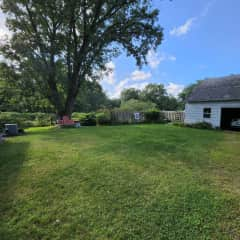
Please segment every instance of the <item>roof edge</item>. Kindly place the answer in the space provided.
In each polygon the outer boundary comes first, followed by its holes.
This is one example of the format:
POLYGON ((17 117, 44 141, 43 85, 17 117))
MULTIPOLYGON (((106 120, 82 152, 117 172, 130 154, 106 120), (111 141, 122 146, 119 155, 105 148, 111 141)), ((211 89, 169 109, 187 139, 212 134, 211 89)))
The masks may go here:
POLYGON ((192 101, 188 101, 185 103, 200 103, 215 102, 240 102, 240 99, 236 99, 226 100, 220 99, 218 100, 206 100, 192 101))

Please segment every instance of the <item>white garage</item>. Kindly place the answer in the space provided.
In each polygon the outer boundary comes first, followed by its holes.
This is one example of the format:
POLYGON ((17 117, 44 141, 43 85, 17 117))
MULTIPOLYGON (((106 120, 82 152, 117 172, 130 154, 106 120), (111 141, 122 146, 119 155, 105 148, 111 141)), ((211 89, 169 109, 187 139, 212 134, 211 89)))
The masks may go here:
POLYGON ((240 75, 233 75, 225 77, 204 80, 196 87, 195 87, 188 99, 185 108, 185 123, 190 124, 200 122, 207 122, 211 123, 214 127, 218 127, 223 129, 227 129, 231 128, 231 122, 237 119, 240 119, 240 75))

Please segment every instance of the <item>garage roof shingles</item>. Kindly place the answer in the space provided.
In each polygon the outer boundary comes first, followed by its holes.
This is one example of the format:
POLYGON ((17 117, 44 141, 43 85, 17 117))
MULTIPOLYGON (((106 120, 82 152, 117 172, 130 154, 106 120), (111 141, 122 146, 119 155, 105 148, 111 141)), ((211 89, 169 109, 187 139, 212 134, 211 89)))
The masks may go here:
POLYGON ((203 80, 199 85, 194 88, 191 94, 188 99, 188 102, 204 102, 225 101, 240 101, 240 75, 233 75, 229 76, 220 78, 215 78, 203 80))

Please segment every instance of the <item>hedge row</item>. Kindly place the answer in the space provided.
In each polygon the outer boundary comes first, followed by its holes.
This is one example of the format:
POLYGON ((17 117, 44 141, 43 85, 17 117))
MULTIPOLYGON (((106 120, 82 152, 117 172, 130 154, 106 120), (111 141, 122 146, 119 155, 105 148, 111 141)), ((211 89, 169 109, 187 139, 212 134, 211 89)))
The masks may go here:
POLYGON ((27 113, 7 112, 0 112, 0 130, 3 129, 5 123, 6 124, 18 124, 19 127, 22 128, 45 126, 49 126, 53 124, 56 120, 55 114, 39 113, 27 113))

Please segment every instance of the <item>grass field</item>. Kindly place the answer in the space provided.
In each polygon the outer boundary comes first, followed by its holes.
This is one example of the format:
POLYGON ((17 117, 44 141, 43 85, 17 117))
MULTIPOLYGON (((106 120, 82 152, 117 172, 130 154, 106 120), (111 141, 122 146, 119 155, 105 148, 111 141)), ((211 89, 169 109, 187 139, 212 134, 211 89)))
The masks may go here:
POLYGON ((182 128, 165 125, 133 125, 131 126, 97 127, 86 127, 79 129, 54 129, 42 128, 30 129, 25 136, 10 138, 0 146, 0 240, 11 239, 90 239, 97 240, 116 239, 171 240, 222 239, 240 239, 240 133, 201 130, 182 128))

